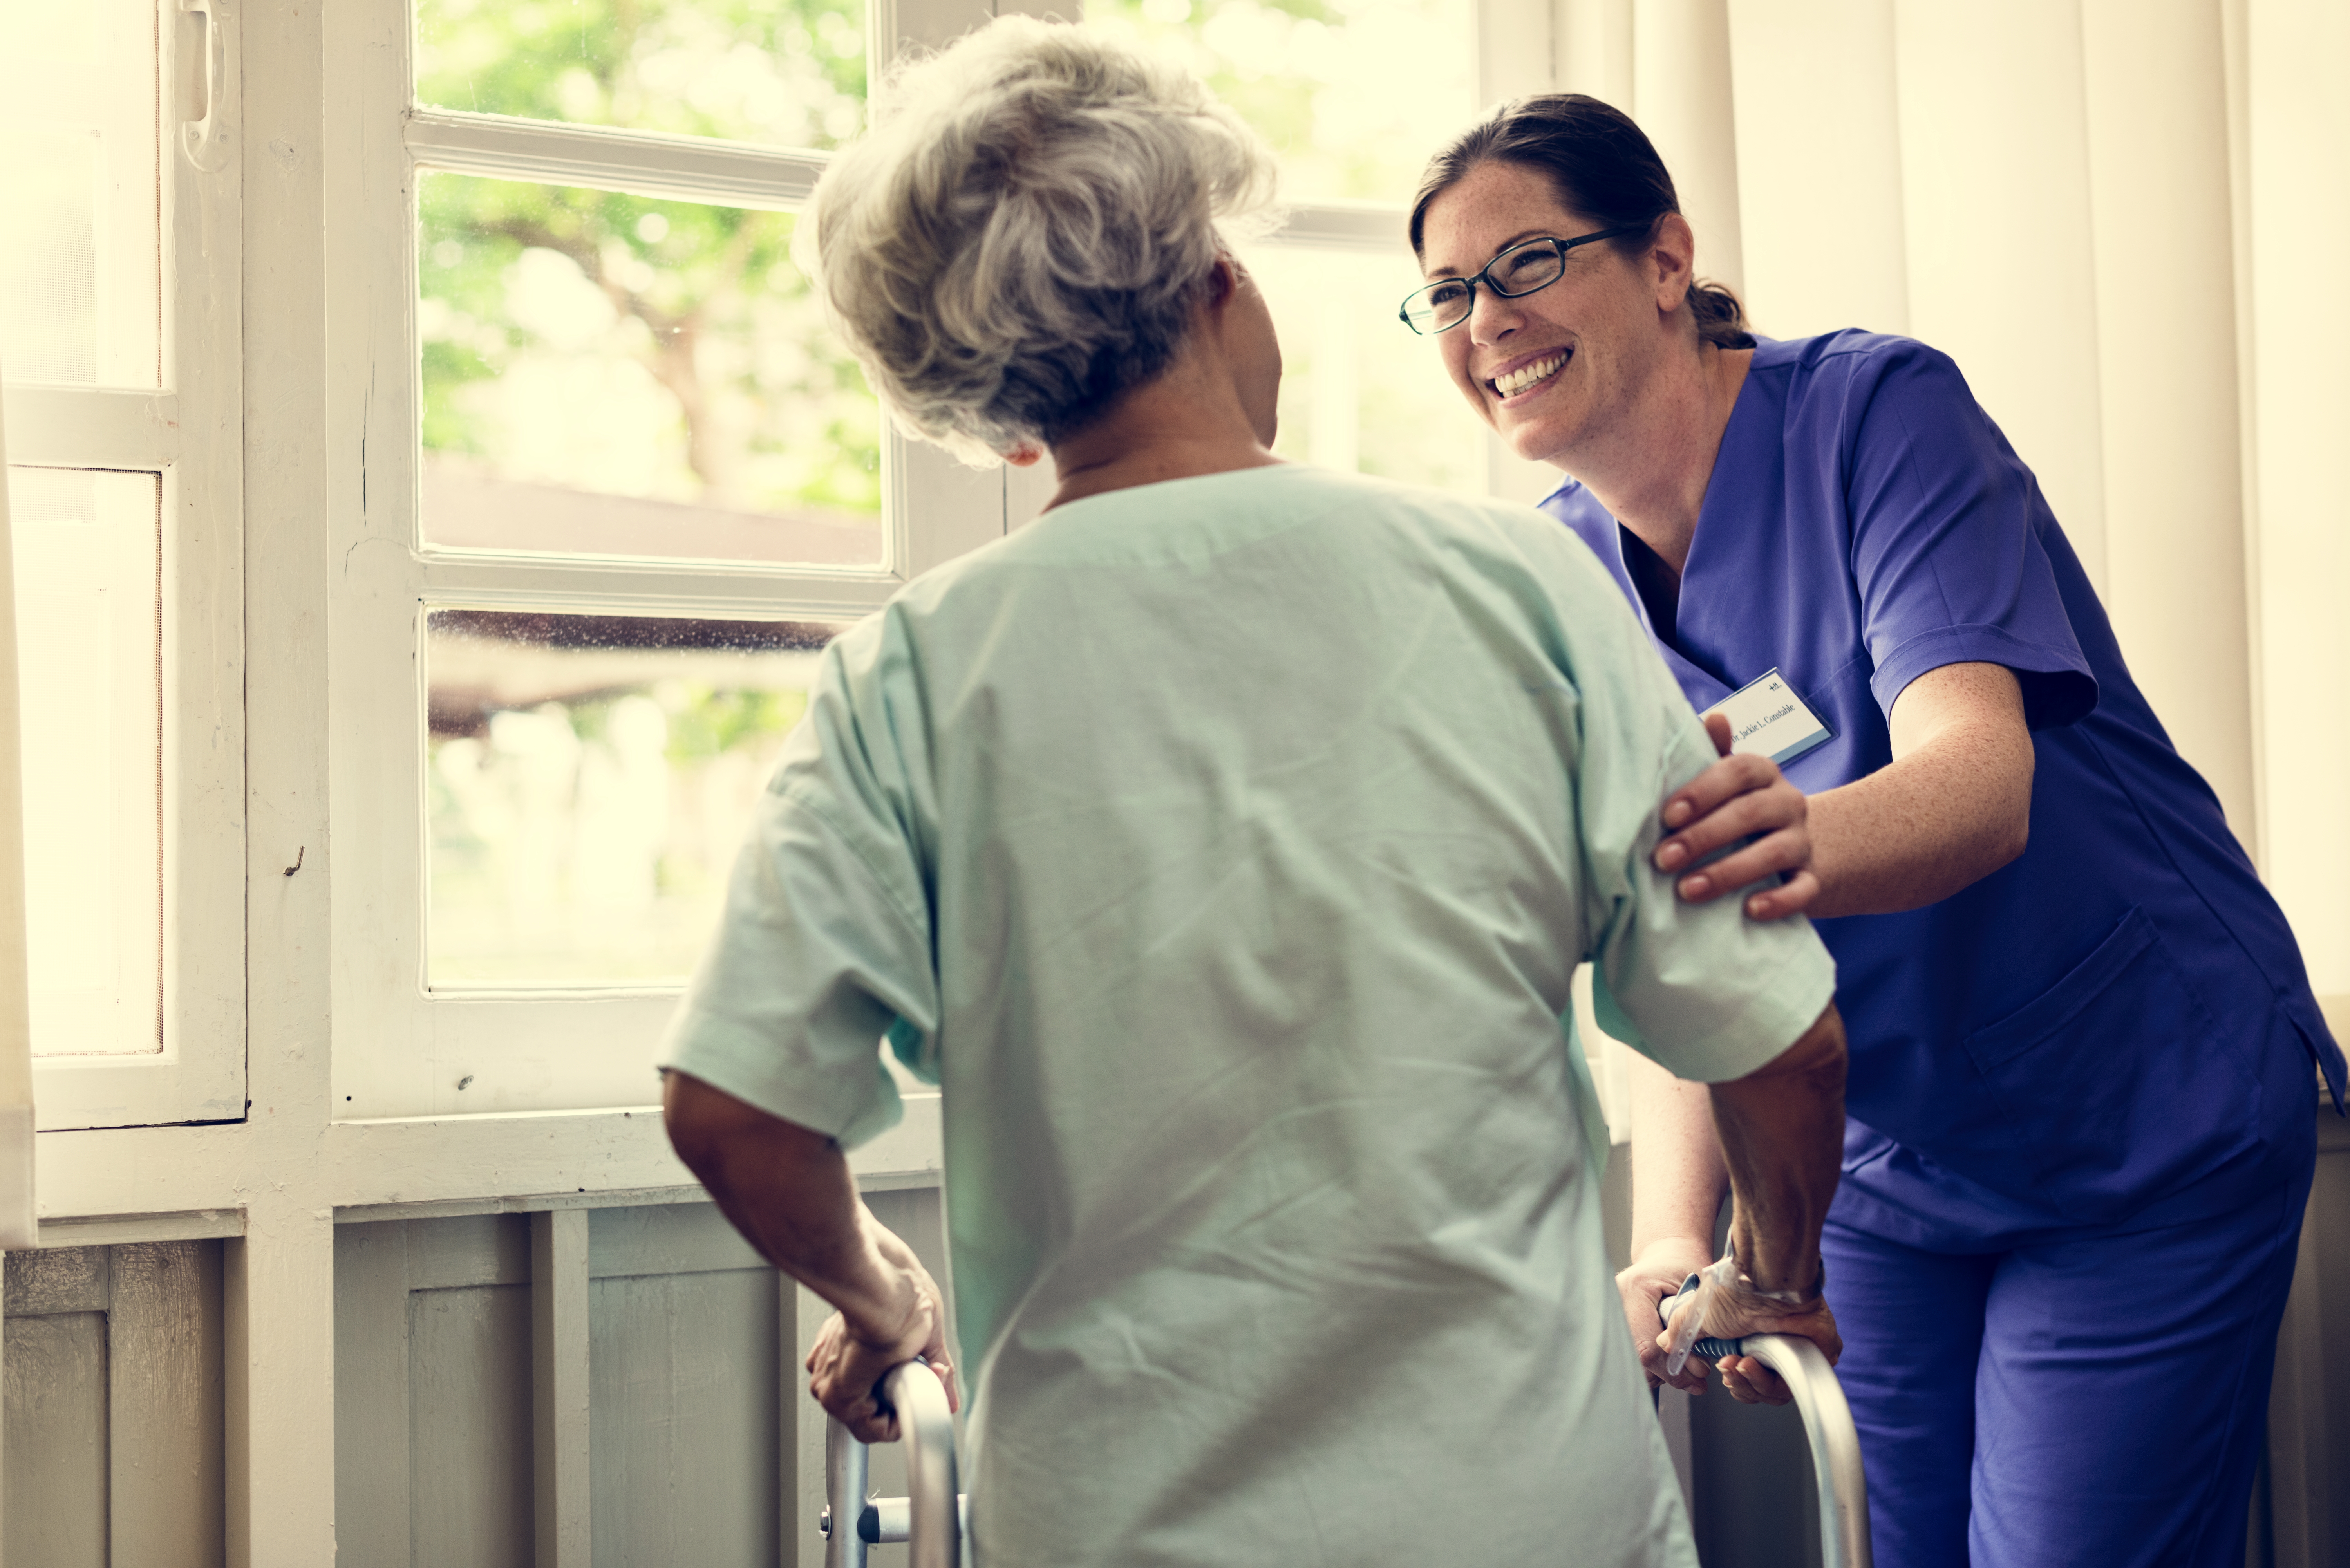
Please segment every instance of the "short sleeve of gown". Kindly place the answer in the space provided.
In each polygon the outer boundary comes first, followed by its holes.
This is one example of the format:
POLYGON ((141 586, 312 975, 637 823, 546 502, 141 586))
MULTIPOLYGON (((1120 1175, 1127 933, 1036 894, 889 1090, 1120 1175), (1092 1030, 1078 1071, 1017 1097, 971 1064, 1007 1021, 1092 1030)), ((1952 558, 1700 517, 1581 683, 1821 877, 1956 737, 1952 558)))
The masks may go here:
POLYGON ((2095 708, 2097 688, 2067 613, 2041 527, 2054 524, 2035 479, 1979 404, 1950 358, 1918 344, 1878 351, 1853 438, 1847 493, 1853 522, 1853 567, 1862 603, 1865 638, 1874 666, 1872 693, 1888 718, 1898 696, 1917 677, 1943 665, 1963 662, 2000 663, 2018 675, 2031 729, 2071 724, 2095 708))
POLYGON ((1578 750, 1574 771, 1586 921, 1597 1018, 1608 1032, 1686 1080, 1721 1081, 1742 1077, 1781 1054, 1807 1030, 1833 998, 1834 962, 1805 919, 1755 922, 1745 918, 1741 896, 1693 906, 1676 897, 1674 880, 1653 867, 1663 798, 1713 763, 1716 754, 1700 724, 1607 574, 1571 535, 1550 525, 1558 553, 1566 677, 1577 692, 1578 750))
POLYGON ((758 803, 753 828, 733 872, 721 927, 661 1046, 660 1065, 683 1071, 753 1106, 854 1147, 894 1125, 903 1112, 896 1086, 879 1054, 884 1038, 911 1067, 934 1076, 925 1044, 937 1024, 937 995, 925 887, 908 810, 903 763, 890 748, 889 684, 881 671, 882 621, 877 618, 827 649, 806 718, 788 741, 782 766, 758 803))

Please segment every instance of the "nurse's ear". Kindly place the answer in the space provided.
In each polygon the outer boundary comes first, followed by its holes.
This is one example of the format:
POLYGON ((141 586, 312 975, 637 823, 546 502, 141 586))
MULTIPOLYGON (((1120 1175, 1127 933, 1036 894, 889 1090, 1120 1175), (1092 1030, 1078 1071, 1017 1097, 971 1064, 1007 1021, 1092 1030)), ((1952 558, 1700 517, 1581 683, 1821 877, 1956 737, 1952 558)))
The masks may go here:
POLYGON ((1655 236, 1641 261, 1648 279, 1653 283, 1657 308, 1661 316, 1671 316, 1681 308, 1694 280, 1694 233, 1685 217, 1678 213, 1667 213, 1659 222, 1655 236))

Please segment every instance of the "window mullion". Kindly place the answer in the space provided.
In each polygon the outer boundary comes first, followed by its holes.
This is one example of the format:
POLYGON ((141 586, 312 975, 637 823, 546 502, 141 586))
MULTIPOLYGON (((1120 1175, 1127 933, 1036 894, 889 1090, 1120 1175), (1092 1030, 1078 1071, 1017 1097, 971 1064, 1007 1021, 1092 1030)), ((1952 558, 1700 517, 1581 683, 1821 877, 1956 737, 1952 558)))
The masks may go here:
POLYGON ((19 385, 8 388, 4 398, 10 462, 27 465, 158 471, 173 463, 179 456, 179 399, 172 393, 19 385))
POLYGON ((407 149, 419 166, 450 172, 621 192, 650 197, 763 210, 788 210, 805 203, 828 161, 827 153, 702 139, 658 135, 494 116, 419 110, 410 116, 404 131, 407 149))
POLYGON ((428 599, 485 607, 565 607, 577 610, 789 619, 856 618, 879 607, 901 583, 894 574, 874 571, 826 571, 804 568, 765 572, 732 564, 676 563, 635 559, 606 561, 525 556, 430 555, 421 561, 422 595, 428 599))

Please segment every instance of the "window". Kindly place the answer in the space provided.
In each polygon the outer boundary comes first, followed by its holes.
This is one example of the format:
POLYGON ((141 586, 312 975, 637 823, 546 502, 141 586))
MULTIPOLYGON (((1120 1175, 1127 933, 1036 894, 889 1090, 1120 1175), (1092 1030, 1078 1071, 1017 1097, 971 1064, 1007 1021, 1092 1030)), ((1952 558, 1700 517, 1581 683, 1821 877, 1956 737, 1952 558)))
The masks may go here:
MULTIPOLYGON (((358 1120, 644 1104, 654 1093, 649 1054, 714 919, 736 842, 827 638, 916 575, 1033 514, 1045 475, 975 472, 894 434, 789 257, 792 226, 830 151, 859 130, 876 35, 946 42, 972 18, 901 3, 882 24, 850 0, 584 0, 561 7, 417 0, 411 31, 382 30, 368 57, 366 171, 353 206, 334 318, 376 351, 348 389, 364 511, 346 523, 332 629, 337 1115, 358 1120)), ((1191 55, 1274 141, 1304 206, 1253 255, 1285 337, 1283 454, 1482 492, 1484 445, 1429 355, 1390 318, 1417 274, 1402 239, 1401 210, 1428 147, 1471 108, 1466 0, 1356 0, 1351 5, 1149 3, 1096 18, 1191 55), (1424 95, 1359 90, 1365 58, 1423 61, 1424 95)))
POLYGON ((420 0, 411 32, 369 60, 376 126, 338 319, 379 348, 353 391, 365 509, 349 525, 333 618, 337 1114, 350 1120, 642 1104, 654 1096, 649 1053, 714 919, 735 848, 826 640, 921 569, 1005 531, 1008 483, 898 439, 788 255, 795 218, 833 148, 860 128, 872 29, 861 7, 837 0, 660 0, 548 7, 420 0))
POLYGON ((189 12, 156 0, 93 0, 72 6, 0 5, 0 122, 18 153, 0 168, 0 332, 24 721, 29 933, 38 1125, 50 1129, 234 1118, 244 1115, 239 578, 237 181, 228 120, 212 108, 235 87, 234 47, 206 3, 189 12))
POLYGON ((1178 59, 1197 72, 1274 148, 1289 222, 1268 243, 1250 247, 1246 259, 1266 294, 1284 348, 1284 369, 1276 452, 1287 458, 1408 482, 1485 493, 1486 443, 1430 353, 1395 322, 1396 305, 1420 280, 1406 240, 1405 213, 1428 155, 1474 112, 1474 16, 1464 0, 1097 0, 1084 7, 1086 24, 1178 59))

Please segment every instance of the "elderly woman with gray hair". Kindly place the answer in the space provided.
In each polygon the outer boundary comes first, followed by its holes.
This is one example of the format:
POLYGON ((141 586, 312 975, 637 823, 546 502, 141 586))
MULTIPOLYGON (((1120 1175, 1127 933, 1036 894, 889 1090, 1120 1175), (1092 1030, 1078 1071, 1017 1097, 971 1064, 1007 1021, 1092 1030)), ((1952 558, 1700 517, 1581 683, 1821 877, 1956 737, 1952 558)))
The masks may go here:
POLYGON ((910 429, 979 460, 1053 461, 1059 488, 1038 523, 924 576, 835 643, 737 869, 723 925, 665 1045, 668 1120, 678 1150, 764 1255, 839 1308, 809 1357, 816 1397, 868 1438, 895 1436, 876 1380, 913 1355, 971 1370, 971 1540, 982 1564, 1424 1563, 1448 1527, 1499 1563, 1692 1563, 1690 1535, 1603 1255, 1590 1089, 1566 1018, 1571 972, 1586 955, 1657 1060, 1712 1090, 1736 1188, 1748 1293, 1726 1329, 1787 1321, 1834 1345, 1813 1286, 1819 1222, 1836 1179, 1843 1048, 1825 951, 1807 928, 1681 902, 1651 866, 1658 800, 1715 753, 1590 553, 1534 512, 1289 465, 1271 455, 1281 358, 1266 305, 1225 238, 1271 196, 1265 151, 1195 79, 1076 28, 1003 19, 895 79, 869 135, 828 171, 814 206, 822 292, 885 401, 910 429), (955 1325, 931 1277, 859 1201, 843 1152, 899 1114, 882 1040, 909 1070, 942 1083, 955 1325))

